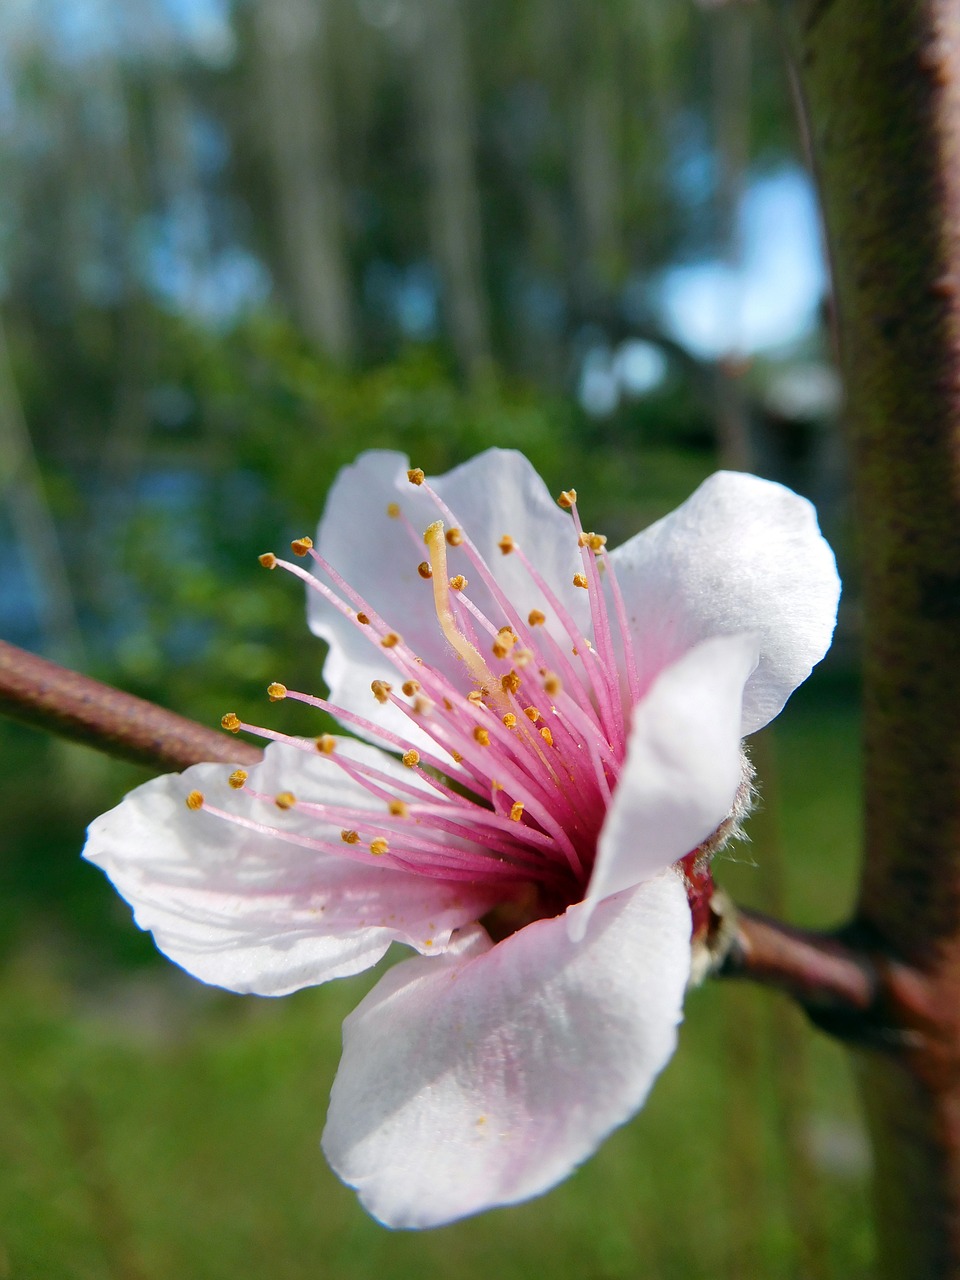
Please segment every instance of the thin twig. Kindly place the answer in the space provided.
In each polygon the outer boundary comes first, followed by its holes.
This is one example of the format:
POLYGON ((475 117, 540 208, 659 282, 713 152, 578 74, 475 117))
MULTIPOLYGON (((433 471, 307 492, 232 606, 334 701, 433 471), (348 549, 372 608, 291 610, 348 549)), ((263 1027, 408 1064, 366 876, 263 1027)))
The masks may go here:
POLYGON ((32 726, 96 747, 107 754, 160 769, 182 769, 205 760, 242 764, 257 762, 262 754, 255 746, 189 720, 147 701, 0 641, 0 713, 32 726))

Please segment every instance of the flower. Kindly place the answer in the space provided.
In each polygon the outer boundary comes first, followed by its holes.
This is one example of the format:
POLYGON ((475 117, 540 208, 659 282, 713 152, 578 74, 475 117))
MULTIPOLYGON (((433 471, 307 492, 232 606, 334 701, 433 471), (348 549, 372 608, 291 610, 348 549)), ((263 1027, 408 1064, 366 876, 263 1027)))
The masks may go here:
MULTIPOLYGON (((615 550, 581 525, 573 489, 554 503, 528 461, 515 452, 491 450, 431 483, 396 453, 370 452, 338 475, 316 539, 297 539, 293 561, 263 556, 307 581, 310 625, 330 646, 324 669, 330 701, 272 685, 268 693, 331 710, 357 738, 292 739, 273 732, 263 763, 247 771, 210 763, 146 783, 91 826, 85 855, 103 868, 164 952, 196 977, 234 990, 275 995, 369 968, 398 940, 419 954, 389 969, 345 1023, 343 1059, 333 1088, 323 1145, 331 1164, 375 1216, 392 1227, 426 1227, 539 1194, 564 1177, 639 1108, 674 1049, 710 853, 741 817, 749 782, 740 740, 773 718, 830 644, 839 591, 835 563, 808 502, 776 484, 738 473, 716 473, 679 509, 615 550)), ((252 729, 230 714, 224 727, 252 729)))

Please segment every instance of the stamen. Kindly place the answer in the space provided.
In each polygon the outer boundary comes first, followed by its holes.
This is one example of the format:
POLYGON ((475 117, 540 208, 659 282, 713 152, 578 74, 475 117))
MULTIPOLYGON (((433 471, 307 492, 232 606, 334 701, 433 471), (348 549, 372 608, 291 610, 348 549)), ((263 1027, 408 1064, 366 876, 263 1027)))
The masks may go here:
POLYGON ((239 790, 243 788, 249 776, 245 770, 239 769, 234 771, 229 775, 228 784, 232 789, 239 790))
POLYGON ((445 540, 447 544, 452 547, 459 547, 463 542, 463 533, 461 529, 457 527, 450 527, 445 534, 445 540))
POLYGON ((558 505, 567 510, 571 509, 575 504, 577 500, 577 493, 576 489, 572 488, 561 492, 557 499, 558 505))
POLYGON ((371 684, 371 689, 377 702, 383 705, 389 701, 389 695, 392 690, 392 686, 384 680, 376 679, 371 684))
POLYGON ((398 503, 392 502, 387 505, 386 513, 390 519, 398 519, 401 514, 401 509, 398 503))
POLYGON ((311 538, 306 535, 291 542, 291 549, 296 556, 301 557, 306 556, 313 547, 313 542, 311 538))
POLYGON ((233 711, 225 714, 221 719, 221 727, 228 732, 235 733, 239 732, 241 726, 241 722, 239 718, 233 711))
POLYGON ((497 544, 502 554, 507 555, 511 553, 515 547, 515 542, 512 536, 508 534, 504 534, 497 544))
POLYGON ((356 615, 357 622, 365 626, 370 624, 370 619, 366 613, 362 612, 358 612, 356 615))
POLYGON ((388 810, 391 815, 397 817, 407 817, 409 813, 409 806, 403 801, 397 799, 390 802, 388 810))
POLYGON ((433 575, 433 571, 431 566, 427 561, 423 561, 418 564, 418 573, 421 578, 428 581, 433 575))
POLYGON ((384 837, 378 837, 370 842, 369 848, 371 853, 375 856, 382 856, 389 851, 389 843, 384 837))
POLYGON ((404 765, 409 768, 415 768, 420 762, 420 755, 416 750, 410 749, 404 753, 401 758, 404 765))
POLYGON ((274 802, 277 808, 283 811, 291 810, 296 804, 296 799, 293 793, 289 791, 285 791, 276 795, 274 802))
POLYGON ((416 486, 422 485, 425 479, 425 472, 420 468, 414 468, 407 471, 407 478, 410 483, 416 486))
POLYGON ((260 555, 258 559, 262 567, 269 569, 274 569, 277 564, 277 558, 275 554, 271 552, 267 552, 260 555))
POLYGON ((403 683, 402 690, 405 696, 412 697, 421 690, 421 684, 415 680, 408 680, 403 683))
POLYGON ((287 695, 287 687, 280 683, 274 682, 269 685, 267 689, 267 693, 270 700, 274 702, 285 699, 287 695))
POLYGON ((317 737, 316 742, 317 751, 322 754, 329 755, 335 751, 336 747, 336 740, 334 736, 329 734, 324 734, 317 737))
POLYGON ((185 801, 186 807, 192 811, 196 811, 202 808, 204 804, 204 794, 197 790, 193 790, 187 796, 185 801))
POLYGON ((457 592, 464 590, 468 584, 468 581, 464 575, 459 574, 449 578, 449 585, 451 589, 457 592))
POLYGON ((402 637, 395 632, 390 632, 380 640, 381 647, 388 649, 395 647, 402 642, 402 637))
POLYGON ((359 833, 355 830, 341 830, 340 836, 342 841, 349 845, 360 843, 360 838, 359 833))
POLYGON ((524 807, 523 803, 518 801, 513 803, 510 812, 510 819, 515 822, 519 822, 524 812, 524 807))

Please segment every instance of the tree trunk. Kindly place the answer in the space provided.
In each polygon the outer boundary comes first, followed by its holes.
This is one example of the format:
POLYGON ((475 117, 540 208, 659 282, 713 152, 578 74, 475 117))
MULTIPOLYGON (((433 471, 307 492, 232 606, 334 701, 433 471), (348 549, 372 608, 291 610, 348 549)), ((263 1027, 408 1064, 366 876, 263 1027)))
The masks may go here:
POLYGON ((257 0, 254 10, 259 48, 258 65, 266 136, 272 162, 276 208, 288 296, 296 318, 303 330, 323 353, 335 360, 348 361, 354 352, 355 338, 342 217, 343 200, 336 158, 335 120, 326 25, 326 0, 257 0))
POLYGON ((960 1276, 960 7, 955 0, 798 0, 781 5, 806 105, 832 260, 842 365, 847 387, 856 502, 863 559, 866 847, 857 926, 883 956, 887 974, 887 1052, 869 1054, 863 1067, 864 1090, 875 1147, 880 1271, 899 1280, 960 1276))

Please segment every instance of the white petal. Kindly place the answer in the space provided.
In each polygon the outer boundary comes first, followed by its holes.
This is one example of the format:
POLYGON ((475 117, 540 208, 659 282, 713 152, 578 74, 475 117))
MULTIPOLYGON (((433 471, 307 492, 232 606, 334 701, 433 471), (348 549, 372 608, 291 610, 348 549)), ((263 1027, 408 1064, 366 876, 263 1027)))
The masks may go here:
POLYGON ((828 649, 833 630, 840 588, 833 553, 819 531, 813 505, 781 485, 741 473, 720 472, 706 480, 681 507, 611 553, 625 598, 644 683, 697 643, 716 635, 756 631, 761 641, 761 660, 747 686, 743 709, 742 734, 750 734, 771 720, 828 649))
MULTIPOLYGON (((757 661, 757 639, 750 635, 719 637, 700 644, 663 672, 634 711, 626 759, 598 844, 598 853, 587 895, 587 905, 643 881, 695 849, 729 815, 741 778, 740 720, 744 687, 757 661)), ((590 908, 577 917, 581 928, 590 908)))
POLYGON ((534 923, 492 948, 479 927, 465 935, 460 956, 452 950, 432 964, 415 959, 391 969, 344 1024, 344 1056, 332 1093, 323 1145, 330 1163, 378 1219, 393 1227, 428 1227, 539 1194, 563 1178, 641 1106, 655 1078, 673 1052, 690 962, 690 915, 683 886, 672 871, 597 906, 582 943, 571 942, 564 916, 534 923))
MULTIPOLYGON (((272 804, 254 801, 228 787, 229 765, 203 764, 147 782, 91 824, 84 856, 101 867, 133 908, 138 925, 153 932, 157 946, 196 978, 236 991, 275 996, 362 970, 376 963, 395 939, 430 954, 442 952, 454 930, 490 908, 490 894, 316 851, 235 825, 206 812, 187 810, 185 798, 195 788, 216 806, 292 832, 339 841, 339 826, 323 825, 295 808, 283 813, 272 804)), ((329 760, 277 744, 268 748, 264 763, 249 770, 249 788, 271 795, 289 789, 302 800, 370 807, 376 802, 329 760)), ((341 739, 337 751, 403 773, 408 783, 413 775, 371 747, 341 739)))
MULTIPOLYGON (((421 533, 441 515, 425 491, 407 481, 408 458, 398 453, 376 451, 366 453, 340 472, 330 492, 317 535, 318 550, 427 664, 442 672, 466 692, 473 681, 443 637, 435 614, 431 583, 420 578, 416 566, 427 557, 421 533), (386 513, 391 502, 399 506, 414 532, 386 513)), ((571 585, 580 563, 572 521, 554 502, 531 464, 516 451, 492 449, 430 482, 484 556, 496 580, 523 619, 532 608, 542 608, 555 635, 561 632, 516 555, 503 556, 497 544, 507 532, 521 545, 582 628, 589 623, 586 594, 571 585)), ((311 629, 331 645, 323 672, 334 702, 385 726, 419 747, 426 743, 418 729, 393 706, 377 704, 369 690, 372 679, 392 677, 393 669, 384 652, 315 592, 308 592, 308 616, 311 629)), ((450 547, 447 554, 450 575, 463 573, 469 581, 465 593, 498 628, 508 620, 461 547, 450 547)))

